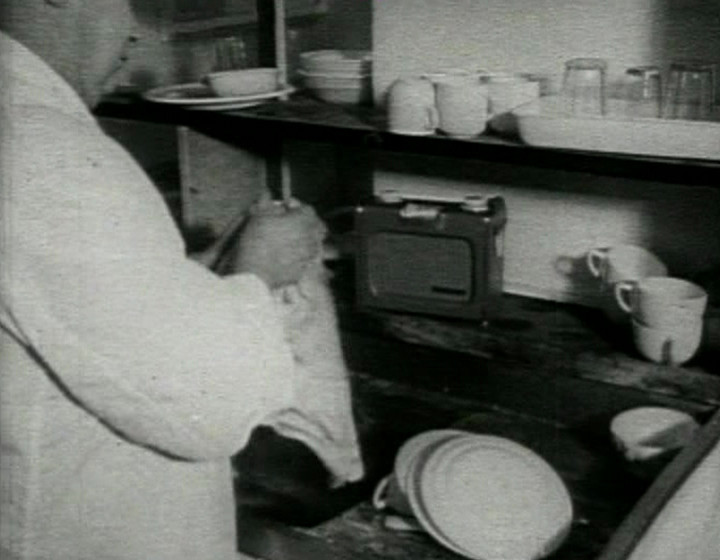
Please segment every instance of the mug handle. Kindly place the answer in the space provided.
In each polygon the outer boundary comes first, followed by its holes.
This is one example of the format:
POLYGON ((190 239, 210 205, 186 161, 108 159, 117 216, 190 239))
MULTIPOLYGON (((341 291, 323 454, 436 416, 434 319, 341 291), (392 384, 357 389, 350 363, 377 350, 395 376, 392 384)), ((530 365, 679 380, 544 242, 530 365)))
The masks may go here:
POLYGON ((427 117, 426 126, 427 130, 435 131, 440 125, 439 113, 437 109, 434 105, 430 105, 426 108, 427 110, 427 117))
POLYGON ((588 268, 593 276, 597 278, 600 278, 602 274, 600 267, 602 263, 605 259, 607 254, 607 249, 591 249, 587 254, 586 260, 588 268))
POLYGON ((621 281, 615 284, 614 291, 615 298, 621 309, 627 313, 632 313, 632 307, 630 301, 630 295, 635 285, 635 281, 621 281))
POLYGON ((372 504, 375 509, 379 511, 382 511, 388 508, 387 497, 387 490, 389 485, 390 479, 392 475, 388 475, 380 480, 375 489, 372 496, 372 504))

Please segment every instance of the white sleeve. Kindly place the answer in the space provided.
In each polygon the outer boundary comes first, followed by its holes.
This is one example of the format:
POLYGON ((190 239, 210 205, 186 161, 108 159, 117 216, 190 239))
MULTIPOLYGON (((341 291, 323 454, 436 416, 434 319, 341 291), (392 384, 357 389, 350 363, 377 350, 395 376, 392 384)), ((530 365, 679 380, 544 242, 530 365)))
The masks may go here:
POLYGON ((94 135, 82 138, 75 134, 51 144, 61 153, 24 163, 19 153, 10 195, 8 255, 4 255, 2 297, 38 360, 44 362, 48 374, 83 407, 130 440, 183 458, 198 459, 230 456, 244 446, 253 428, 276 410, 292 405, 294 366, 274 301, 263 282, 251 275, 220 278, 184 257, 181 240, 157 192, 130 158, 110 140, 94 135))

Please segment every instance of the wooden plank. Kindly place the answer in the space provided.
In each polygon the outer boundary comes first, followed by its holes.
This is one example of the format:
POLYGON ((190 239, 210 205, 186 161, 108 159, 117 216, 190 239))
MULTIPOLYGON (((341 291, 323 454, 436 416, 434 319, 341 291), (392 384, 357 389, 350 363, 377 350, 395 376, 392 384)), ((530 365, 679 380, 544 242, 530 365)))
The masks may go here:
POLYGON ((258 23, 257 27, 258 37, 258 60, 259 66, 276 66, 278 58, 276 36, 275 38, 276 18, 276 6, 275 1, 263 0, 256 0, 256 8, 258 16, 258 23))
POLYGON ((382 312, 356 313, 349 305, 341 317, 344 328, 350 332, 358 332, 401 341, 423 347, 435 348, 476 357, 487 370, 514 372, 520 375, 524 371, 527 376, 567 377, 629 390, 679 402, 696 403, 711 408, 720 407, 720 378, 716 357, 709 347, 683 368, 654 364, 639 357, 633 345, 629 326, 611 326, 598 310, 505 295, 501 315, 485 327, 478 322, 443 319, 414 315, 382 312))

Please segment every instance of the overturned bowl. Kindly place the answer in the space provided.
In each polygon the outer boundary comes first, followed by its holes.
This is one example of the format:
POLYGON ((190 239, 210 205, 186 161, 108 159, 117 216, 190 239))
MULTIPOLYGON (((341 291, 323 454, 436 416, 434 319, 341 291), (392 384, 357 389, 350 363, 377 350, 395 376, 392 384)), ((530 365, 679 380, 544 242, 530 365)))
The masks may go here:
POLYGON ((624 458, 629 471, 644 478, 656 476, 684 446, 690 442, 699 426, 692 416, 685 412, 665 407, 651 406, 645 406, 625 410, 611 420, 610 431, 615 445, 624 458))
POLYGON ((205 80, 214 93, 220 97, 240 97, 275 92, 279 86, 279 69, 270 67, 252 68, 213 72, 206 75, 205 80))

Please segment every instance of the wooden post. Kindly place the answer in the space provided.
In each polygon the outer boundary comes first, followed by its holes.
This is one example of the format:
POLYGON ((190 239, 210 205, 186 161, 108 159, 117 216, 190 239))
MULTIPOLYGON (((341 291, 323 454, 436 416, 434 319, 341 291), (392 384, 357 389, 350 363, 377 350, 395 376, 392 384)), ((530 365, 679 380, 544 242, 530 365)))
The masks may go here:
MULTIPOLYGON (((284 85, 287 80, 287 62, 285 38, 286 33, 285 18, 285 0, 256 0, 258 17, 258 61, 260 66, 269 66, 278 67, 280 74, 280 82, 284 85)), ((289 165, 283 153, 282 144, 282 139, 278 139, 275 147, 266 151, 266 182, 268 189, 274 198, 279 198, 286 201, 292 197, 292 192, 289 165)))

